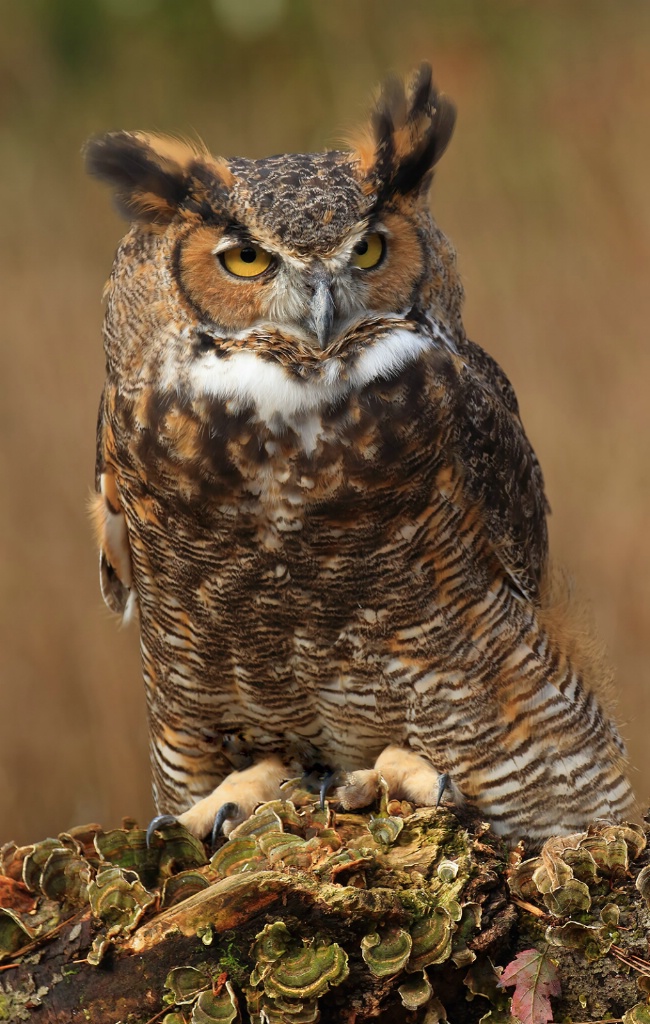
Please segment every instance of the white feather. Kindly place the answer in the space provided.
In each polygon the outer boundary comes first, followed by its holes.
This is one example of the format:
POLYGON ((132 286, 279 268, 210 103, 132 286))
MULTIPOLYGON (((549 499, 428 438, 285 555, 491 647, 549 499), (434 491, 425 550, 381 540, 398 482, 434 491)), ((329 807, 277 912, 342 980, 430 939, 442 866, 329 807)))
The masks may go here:
MULTIPOLYGON (((319 412, 332 402, 380 377, 393 376, 406 365, 415 361, 426 351, 438 344, 431 337, 403 329, 397 329, 382 337, 363 351, 348 373, 344 373, 343 365, 337 355, 324 360, 321 375, 316 379, 303 381, 290 376, 280 364, 270 362, 249 351, 236 352, 225 359, 208 352, 189 368, 189 383, 195 397, 205 396, 228 402, 254 406, 260 420, 269 423, 279 416, 286 422, 319 412)), ((309 418, 301 427, 305 434, 305 445, 314 447, 318 433, 315 422, 309 418)))
POLYGON ((392 376, 408 364, 415 361, 427 350, 432 348, 434 344, 430 337, 402 329, 398 329, 381 338, 363 351, 350 373, 350 382, 357 387, 362 387, 379 377, 392 376))

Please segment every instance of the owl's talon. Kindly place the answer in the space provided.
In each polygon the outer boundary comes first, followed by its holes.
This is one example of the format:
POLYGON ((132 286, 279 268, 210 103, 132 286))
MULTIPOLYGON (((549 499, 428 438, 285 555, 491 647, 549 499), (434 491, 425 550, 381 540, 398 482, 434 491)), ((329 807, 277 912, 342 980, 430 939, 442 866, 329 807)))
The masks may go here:
POLYGON ((154 817, 150 822, 146 831, 146 845, 148 850, 151 846, 151 842, 154 832, 161 831, 167 826, 175 824, 178 824, 178 820, 175 816, 167 814, 162 814, 154 817))
POLYGON ((229 801, 220 806, 215 816, 211 834, 211 847, 215 847, 217 838, 220 836, 225 822, 229 820, 239 818, 241 815, 240 809, 237 803, 229 801))
POLYGON ((435 805, 436 808, 440 806, 443 797, 446 790, 452 791, 451 780, 448 773, 444 773, 439 776, 437 797, 435 805))
POLYGON ((330 771, 322 778, 319 790, 319 803, 321 811, 325 809, 325 801, 327 794, 335 785, 335 772, 330 771))
POLYGON ((338 774, 328 767, 326 768, 316 765, 309 772, 305 772, 300 781, 300 786, 308 792, 319 794, 319 805, 321 810, 325 810, 325 800, 328 792, 335 786, 338 774))

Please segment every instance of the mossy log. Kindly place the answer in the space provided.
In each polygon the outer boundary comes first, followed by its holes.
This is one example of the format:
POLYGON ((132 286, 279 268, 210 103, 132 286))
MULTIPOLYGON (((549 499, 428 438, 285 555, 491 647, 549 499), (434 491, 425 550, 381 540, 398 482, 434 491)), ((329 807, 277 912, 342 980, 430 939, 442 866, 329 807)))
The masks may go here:
MULTIPOLYGON (((148 849, 144 832, 131 821, 108 833, 93 824, 23 848, 7 843, 0 857, 0 1020, 74 1024, 250 1022, 256 1024, 399 1022, 509 1024, 513 988, 500 985, 501 972, 521 951, 537 949, 554 979, 553 1020, 649 1022, 650 871, 645 833, 638 825, 597 823, 584 834, 549 840, 538 857, 526 859, 524 848, 509 852, 486 824, 468 815, 392 802, 375 817, 277 801, 263 806, 211 855, 178 824, 156 833, 148 849)), ((521 981, 518 1007, 527 1024, 546 1024, 542 1001, 528 1000, 521 981)))

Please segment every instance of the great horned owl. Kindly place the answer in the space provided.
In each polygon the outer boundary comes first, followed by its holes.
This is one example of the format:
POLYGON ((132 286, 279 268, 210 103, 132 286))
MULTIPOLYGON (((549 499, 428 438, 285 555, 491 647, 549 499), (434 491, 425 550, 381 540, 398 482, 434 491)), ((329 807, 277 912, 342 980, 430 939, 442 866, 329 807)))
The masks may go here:
POLYGON ((297 771, 331 769, 344 807, 371 802, 382 774, 392 795, 431 805, 443 774, 450 777, 455 798, 473 804, 503 836, 541 838, 582 828, 594 816, 620 816, 632 806, 622 741, 603 707, 599 673, 577 647, 548 597, 546 507, 541 470, 522 426, 513 389, 497 363, 465 335, 461 319, 462 292, 453 248, 431 218, 427 200, 433 169, 453 133, 454 107, 432 87, 430 67, 422 66, 407 88, 393 79, 384 87, 367 128, 351 150, 252 159, 216 159, 199 147, 151 134, 117 132, 89 141, 88 170, 113 186, 120 211, 133 223, 118 249, 109 284, 104 331, 107 373, 99 415, 95 519, 100 546, 102 595, 115 612, 139 615, 156 805, 202 836, 225 817, 225 832, 297 771))

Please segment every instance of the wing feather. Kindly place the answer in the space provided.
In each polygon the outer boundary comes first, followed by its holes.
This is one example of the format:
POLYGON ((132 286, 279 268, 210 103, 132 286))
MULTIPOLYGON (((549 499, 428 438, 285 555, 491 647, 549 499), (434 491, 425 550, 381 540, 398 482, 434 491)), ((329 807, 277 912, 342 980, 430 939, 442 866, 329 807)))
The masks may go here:
POLYGON ((454 391, 455 453, 464 470, 468 497, 482 508, 486 528, 497 555, 523 596, 538 602, 548 556, 547 514, 551 511, 545 495, 543 475, 536 455, 523 427, 514 390, 506 375, 496 361, 474 342, 465 339, 458 347, 463 362, 454 391))

